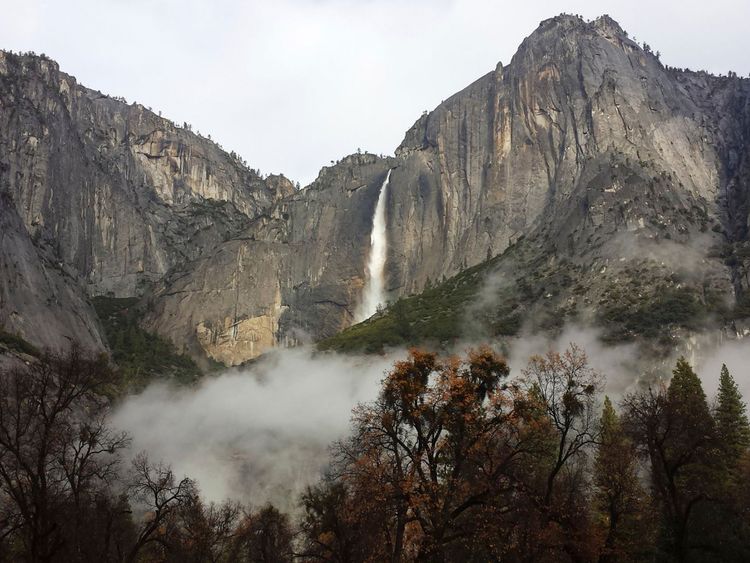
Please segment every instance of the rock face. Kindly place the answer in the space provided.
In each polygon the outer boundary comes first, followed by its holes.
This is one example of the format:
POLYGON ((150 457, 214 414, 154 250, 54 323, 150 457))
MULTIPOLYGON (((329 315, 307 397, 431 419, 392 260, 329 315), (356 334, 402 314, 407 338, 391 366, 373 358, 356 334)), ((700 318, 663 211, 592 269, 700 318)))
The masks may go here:
POLYGON ((136 104, 129 105, 78 85, 75 79, 59 71, 55 63, 45 59, 0 53, 0 186, 12 195, 19 213, 30 235, 54 239, 62 261, 76 269, 94 294, 111 292, 118 296, 138 294, 143 283, 158 280, 175 264, 194 257, 236 231, 238 223, 255 216, 294 190, 289 182, 279 177, 263 180, 209 141, 178 127, 136 104))
MULTIPOLYGON (((724 136, 722 107, 724 95, 747 95, 747 81, 700 78, 695 86, 701 97, 715 98, 707 105, 684 85, 696 82, 694 77, 666 70, 652 53, 645 52, 606 16, 588 24, 572 16, 562 16, 546 21, 524 42, 508 67, 500 66, 417 121, 396 153, 406 161, 392 181, 402 189, 405 211, 399 230, 404 233, 402 253, 410 258, 393 272, 393 285, 412 289, 428 275, 452 275, 464 265, 473 265, 507 248, 509 243, 540 221, 558 217, 560 211, 582 196, 597 170, 614 156, 636 168, 643 162, 671 174, 678 189, 667 196, 697 202, 715 216, 721 212, 714 202, 726 183, 721 144, 724 136), (417 210, 421 193, 431 193, 432 204, 417 210), (440 233, 426 240, 417 233, 434 232, 440 233), (433 257, 427 264, 423 256, 433 257)), ((611 189, 624 175, 613 175, 611 189)), ((600 217, 605 223, 618 220, 614 217, 600 217)))
POLYGON ((497 68, 419 119, 407 133, 393 160, 346 160, 323 173, 314 185, 278 205, 269 218, 259 219, 240 239, 224 244, 216 255, 202 258, 174 283, 168 282, 156 297, 151 326, 194 352, 196 339, 214 357, 227 361, 219 349, 235 350, 228 363, 237 363, 256 353, 243 340, 263 342, 262 347, 295 340, 300 331, 316 338, 328 336, 349 323, 359 295, 377 186, 388 168, 393 168, 387 212, 388 230, 387 290, 393 298, 419 291, 427 284, 502 253, 517 239, 537 232, 542 259, 573 259, 583 271, 610 266, 611 279, 603 275, 600 287, 587 287, 595 298, 610 283, 642 257, 635 249, 667 240, 674 252, 683 251, 713 277, 705 283, 730 300, 747 285, 747 266, 728 266, 715 250, 729 241, 747 241, 748 81, 666 69, 653 54, 640 48, 608 16, 589 23, 568 15, 547 20, 524 42, 509 65, 497 68), (183 323, 179 311, 191 310, 190 320, 183 323), (207 272, 224 272, 212 280, 207 272), (188 334, 200 325, 200 336, 188 334))
POLYGON ((0 324, 6 331, 23 335, 26 340, 35 345, 62 348, 75 342, 87 350, 99 350, 103 348, 98 319, 89 304, 76 272, 57 258, 52 249, 31 240, 8 194, 0 193, 0 324))
MULTIPOLYGON (((279 176, 263 179, 210 141, 178 127, 141 106, 120 101, 82 87, 46 58, 0 53, 0 191, 9 194, 28 237, 46 245, 86 290, 80 296, 108 294, 120 297, 139 295, 149 284, 160 280, 171 267, 196 258, 243 229, 250 219, 270 208, 273 203, 295 191, 289 181, 279 176)), ((33 312, 25 312, 11 296, 17 318, 31 317, 16 323, 31 340, 33 312)), ((59 298, 38 287, 41 301, 59 298)), ((60 338, 50 338, 46 343, 56 345, 60 338)), ((75 314, 71 311, 70 322, 75 324, 75 314)))
POLYGON ((351 324, 364 282, 364 261, 367 254, 373 211, 388 168, 396 165, 395 159, 381 159, 371 155, 351 155, 333 167, 325 169, 312 185, 276 204, 270 212, 255 219, 241 235, 219 246, 216 251, 191 263, 165 280, 152 296, 146 321, 149 328, 168 336, 181 348, 199 357, 202 353, 229 366, 241 363, 278 344, 288 345, 334 333, 351 324))
POLYGON ((272 347, 330 336, 351 323, 362 289, 374 208, 384 176, 392 169, 387 205, 387 291, 394 300, 509 250, 518 240, 535 240, 533 259, 511 260, 514 284, 533 260, 535 276, 546 269, 561 275, 560 263, 574 264, 579 292, 591 294, 579 304, 571 287, 557 293, 542 290, 538 301, 559 308, 595 307, 613 284, 625 291, 647 255, 649 275, 670 276, 675 271, 662 256, 684 253, 694 267, 685 282, 726 303, 740 302, 747 293, 750 264, 747 217, 750 210, 750 81, 666 68, 655 55, 631 41, 617 23, 605 16, 589 23, 570 15, 545 20, 522 44, 514 57, 416 121, 391 159, 355 154, 326 169, 312 185, 296 193, 282 177, 262 180, 206 140, 174 126, 136 105, 131 107, 81 87, 49 61, 3 55, 0 59, 0 177, 30 235, 53 243, 60 258, 86 282, 88 294, 143 295, 149 306, 145 324, 197 357, 206 355, 228 365, 241 363, 272 347), (582 281, 596 275, 597 284, 582 281))

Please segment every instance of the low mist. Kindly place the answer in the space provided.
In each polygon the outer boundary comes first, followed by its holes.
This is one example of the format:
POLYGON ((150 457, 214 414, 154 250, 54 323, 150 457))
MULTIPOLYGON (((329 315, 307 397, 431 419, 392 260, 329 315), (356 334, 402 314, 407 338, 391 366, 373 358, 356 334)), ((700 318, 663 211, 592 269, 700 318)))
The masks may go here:
POLYGON ((639 356, 637 344, 627 343, 606 346, 601 340, 601 332, 593 328, 567 324, 558 336, 551 337, 547 335, 539 334, 512 339, 508 353, 512 374, 519 375, 532 355, 543 355, 550 351, 564 352, 571 344, 575 344, 585 351, 592 368, 605 376, 605 391, 612 399, 617 400, 635 388, 639 378, 639 356))
MULTIPOLYGON (((154 384, 141 393, 127 398, 114 412, 111 423, 133 437, 132 453, 144 450, 152 460, 171 464, 177 475, 195 478, 205 499, 216 501, 231 498, 256 506, 270 501, 283 510, 295 512, 301 491, 320 478, 328 463, 331 443, 348 435, 351 409, 359 403, 375 400, 385 373, 406 352, 394 350, 386 356, 344 356, 332 354, 314 354, 308 347, 275 351, 248 369, 231 370, 219 376, 206 378, 196 387, 177 387, 164 384, 154 384)), ((657 369, 661 376, 668 378, 677 356, 665 359, 656 366, 640 357, 638 346, 634 343, 611 346, 602 344, 597 330, 569 325, 556 337, 537 335, 506 340, 500 348, 505 348, 513 376, 520 376, 530 356, 551 350, 562 351, 574 342, 586 351, 591 366, 606 377, 604 392, 617 402, 636 388, 646 365, 657 369)), ((750 400, 750 380, 746 371, 750 362, 750 347, 746 341, 736 340, 701 347, 700 353, 690 358, 703 381, 709 401, 715 396, 722 362, 726 363, 738 383, 745 398, 750 400)), ((453 352, 461 355, 472 346, 468 343, 453 352)))
POLYGON ((186 475, 196 480, 205 499, 215 501, 230 498, 257 505, 270 501, 285 510, 294 510, 300 492, 319 478, 328 461, 330 443, 347 435, 352 408, 358 403, 374 400, 385 372, 393 362, 393 358, 372 356, 364 358, 328 355, 314 355, 308 348, 274 352, 248 369, 230 371, 217 377, 208 377, 196 387, 182 388, 160 384, 152 385, 140 394, 126 398, 113 414, 112 425, 130 433, 133 439, 133 453, 144 449, 152 460, 170 463, 178 476, 186 475))
POLYGON ((726 364, 744 397, 746 402, 750 402, 750 342, 746 339, 722 339, 720 331, 707 332, 699 336, 697 346, 689 341, 676 343, 670 356, 659 359, 651 358, 637 343, 604 344, 601 340, 601 330, 569 324, 555 337, 539 334, 511 340, 508 352, 509 361, 513 374, 520 375, 530 355, 543 354, 550 350, 562 352, 573 342, 586 352, 590 365, 605 376, 604 392, 617 402, 629 393, 636 391, 644 384, 649 384, 655 379, 668 380, 678 358, 685 355, 701 379, 707 398, 712 400, 717 392, 722 364, 726 364))

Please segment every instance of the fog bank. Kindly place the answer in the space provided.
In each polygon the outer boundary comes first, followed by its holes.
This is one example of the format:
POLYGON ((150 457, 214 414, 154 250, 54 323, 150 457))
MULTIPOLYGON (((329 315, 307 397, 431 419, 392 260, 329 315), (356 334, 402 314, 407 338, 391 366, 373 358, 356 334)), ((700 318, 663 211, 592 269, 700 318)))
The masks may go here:
POLYGON ((133 440, 132 452, 145 450, 153 461, 162 460, 172 466, 178 476, 186 475, 196 479, 205 498, 216 501, 229 497, 256 505, 271 501, 285 509, 293 508, 301 491, 317 479, 328 460, 328 445, 348 433, 351 410, 357 403, 375 399, 385 371, 393 363, 393 357, 368 357, 362 358, 328 355, 313 355, 308 348, 274 352, 248 369, 231 371, 215 377, 208 377, 194 388, 176 388, 162 384, 152 385, 140 394, 129 397, 115 410, 112 419, 113 426, 131 433, 133 440))
MULTIPOLYGON (((405 351, 393 351, 386 356, 344 356, 332 354, 313 354, 310 348, 278 350, 247 369, 231 370, 219 376, 207 377, 196 387, 178 388, 162 384, 154 384, 138 395, 127 397, 113 413, 112 424, 130 433, 133 439, 132 453, 145 449, 152 460, 170 463, 178 476, 186 475, 196 479, 205 499, 216 501, 231 498, 256 506, 270 501, 286 511, 294 511, 301 493, 307 485, 316 482, 329 462, 329 444, 348 435, 352 407, 376 398, 382 379, 395 360, 405 357, 405 351)), ((563 351, 573 342, 584 349, 593 368, 605 375, 605 392, 618 402, 628 393, 637 389, 644 365, 637 346, 633 343, 610 346, 602 344, 597 330, 569 325, 556 337, 537 335, 494 342, 506 350, 513 377, 520 376, 531 355, 544 354, 550 350, 563 351)), ((715 396, 722 362, 729 367, 746 399, 750 398, 750 342, 738 340, 704 345, 692 358, 709 400, 715 396)), ((668 377, 677 355, 655 367, 663 377, 668 377)), ((453 352, 461 355, 472 346, 468 343, 453 352)))

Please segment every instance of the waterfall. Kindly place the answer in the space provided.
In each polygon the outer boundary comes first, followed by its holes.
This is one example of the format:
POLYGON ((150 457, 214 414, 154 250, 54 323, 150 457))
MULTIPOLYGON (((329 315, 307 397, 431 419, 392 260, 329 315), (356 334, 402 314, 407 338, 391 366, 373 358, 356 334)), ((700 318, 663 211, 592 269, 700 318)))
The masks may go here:
POLYGON ((377 307, 385 302, 385 277, 384 273, 387 247, 386 224, 385 208, 387 203, 387 190, 392 170, 390 168, 380 190, 373 218, 373 223, 370 240, 370 250, 365 272, 365 286, 359 307, 355 317, 355 322, 360 322, 370 317, 377 311, 377 307))

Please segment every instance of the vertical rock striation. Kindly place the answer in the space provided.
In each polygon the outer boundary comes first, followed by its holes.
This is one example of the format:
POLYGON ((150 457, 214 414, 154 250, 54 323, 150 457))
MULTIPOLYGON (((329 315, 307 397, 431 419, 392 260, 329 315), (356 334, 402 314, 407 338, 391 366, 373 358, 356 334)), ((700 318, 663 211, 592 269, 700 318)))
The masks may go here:
MULTIPOLYGON (((264 179, 210 141, 177 126, 137 104, 128 104, 78 85, 74 78, 59 71, 57 64, 46 58, 0 52, 0 191, 9 195, 26 233, 52 260, 60 262, 75 279, 81 305, 88 308, 86 295, 132 296, 141 294, 149 284, 161 280, 169 269, 195 258, 240 231, 252 219, 295 190, 289 181, 278 175, 264 179)), ((36 326, 40 316, 11 297, 12 305, 4 304, 2 313, 6 318, 12 308, 16 325, 24 337, 35 341, 34 333, 49 333, 36 326)), ((60 298, 49 286, 36 288, 42 300, 60 298)), ((60 337, 36 339, 39 344, 59 345, 60 337)), ((78 314, 71 310, 70 327, 76 326, 78 314)), ((12 283, 10 271, 3 271, 4 282, 12 283)))
POLYGON ((75 343, 88 350, 101 350, 103 346, 99 322, 88 302, 76 272, 54 255, 53 249, 32 240, 25 228, 10 197, 0 192, 0 325, 5 331, 23 336, 27 341, 36 346, 60 349, 75 343))

